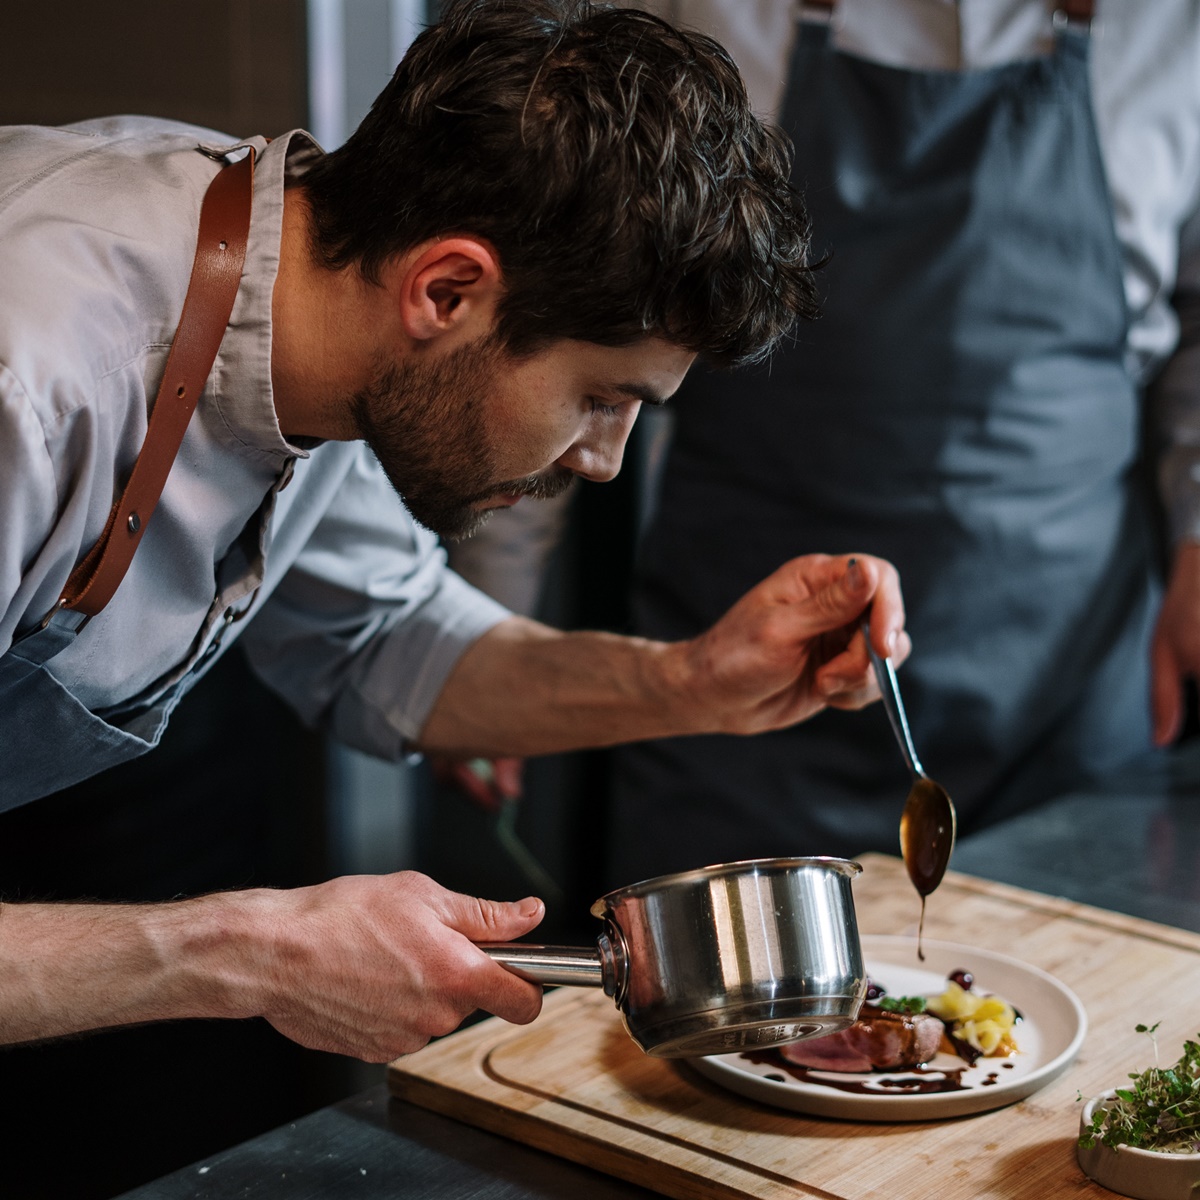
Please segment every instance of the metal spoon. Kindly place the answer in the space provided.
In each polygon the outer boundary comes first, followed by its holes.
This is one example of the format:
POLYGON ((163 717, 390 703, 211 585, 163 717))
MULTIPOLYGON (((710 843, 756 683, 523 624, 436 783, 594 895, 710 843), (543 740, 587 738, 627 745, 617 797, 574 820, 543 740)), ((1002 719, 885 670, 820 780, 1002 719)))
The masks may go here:
POLYGON ((910 878, 922 901, 922 926, 925 898, 937 888, 944 875, 954 846, 956 827, 956 815, 953 803, 944 788, 926 774, 914 747, 895 672, 890 659, 881 659, 871 644, 868 619, 864 618, 861 626, 889 720, 913 779, 912 785, 901 817, 900 836, 902 855, 910 878))

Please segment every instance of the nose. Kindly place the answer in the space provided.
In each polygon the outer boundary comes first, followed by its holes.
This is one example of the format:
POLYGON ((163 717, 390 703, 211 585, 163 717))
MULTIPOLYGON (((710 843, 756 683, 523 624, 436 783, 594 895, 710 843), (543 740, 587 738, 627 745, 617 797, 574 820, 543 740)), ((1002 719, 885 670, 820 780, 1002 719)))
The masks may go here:
POLYGON ((610 417, 599 427, 590 427, 568 450, 559 460, 560 465, 592 482, 609 482, 617 475, 621 466, 625 447, 634 424, 639 406, 629 404, 627 413, 623 405, 619 417, 610 417))

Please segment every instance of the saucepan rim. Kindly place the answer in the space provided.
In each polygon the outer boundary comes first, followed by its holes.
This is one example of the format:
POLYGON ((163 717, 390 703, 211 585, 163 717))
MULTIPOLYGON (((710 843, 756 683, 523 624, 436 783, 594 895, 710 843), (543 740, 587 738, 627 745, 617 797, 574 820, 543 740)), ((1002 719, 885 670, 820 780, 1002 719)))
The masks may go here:
POLYGON ((603 918, 617 901, 635 898, 669 889, 734 875, 750 875, 784 871, 810 866, 821 866, 851 878, 862 872, 861 863, 836 856, 804 856, 745 859, 733 862, 716 864, 652 878, 622 887, 606 894, 595 901, 589 910, 594 917, 603 918))

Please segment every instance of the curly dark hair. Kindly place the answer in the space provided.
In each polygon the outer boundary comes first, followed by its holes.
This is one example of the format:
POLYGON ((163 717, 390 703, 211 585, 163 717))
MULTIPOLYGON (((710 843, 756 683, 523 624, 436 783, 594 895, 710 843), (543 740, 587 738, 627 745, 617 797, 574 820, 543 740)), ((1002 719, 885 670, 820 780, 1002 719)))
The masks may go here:
POLYGON ((312 205, 318 259, 333 268, 354 264, 373 282, 385 260, 430 238, 463 232, 489 239, 499 254, 505 287, 496 332, 511 353, 523 354, 562 337, 618 346, 655 334, 724 366, 761 359, 801 316, 816 316, 815 290, 807 261, 808 223, 801 199, 790 183, 791 147, 782 133, 755 118, 739 73, 723 47, 708 37, 679 30, 646 13, 574 0, 451 0, 438 23, 420 34, 358 129, 343 146, 319 160, 301 181, 312 205))

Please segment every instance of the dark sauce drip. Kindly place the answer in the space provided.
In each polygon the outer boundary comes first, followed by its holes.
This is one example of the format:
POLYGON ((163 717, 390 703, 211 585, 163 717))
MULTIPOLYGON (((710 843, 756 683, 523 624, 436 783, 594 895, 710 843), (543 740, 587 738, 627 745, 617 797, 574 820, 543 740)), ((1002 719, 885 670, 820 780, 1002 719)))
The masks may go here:
POLYGON ((918 960, 924 963, 923 934, 927 898, 940 884, 947 866, 954 842, 954 807, 945 792, 939 785, 922 775, 914 780, 900 821, 900 839, 902 855, 909 877, 922 902, 918 936, 918 960))
POLYGON ((945 1042, 949 1044, 950 1051, 966 1062, 969 1066, 973 1066, 982 1055, 982 1051, 978 1049, 970 1043, 953 1035, 951 1031, 952 1023, 943 1022, 945 1042))
POLYGON ((740 1056, 753 1062, 765 1064, 782 1070, 801 1082, 855 1094, 879 1095, 882 1089, 904 1094, 931 1094, 970 1090, 961 1080, 968 1067, 945 1069, 932 1068, 927 1064, 902 1069, 903 1075, 882 1074, 868 1080, 857 1077, 837 1079, 815 1074, 807 1067, 787 1062, 774 1049, 744 1051, 740 1056))

